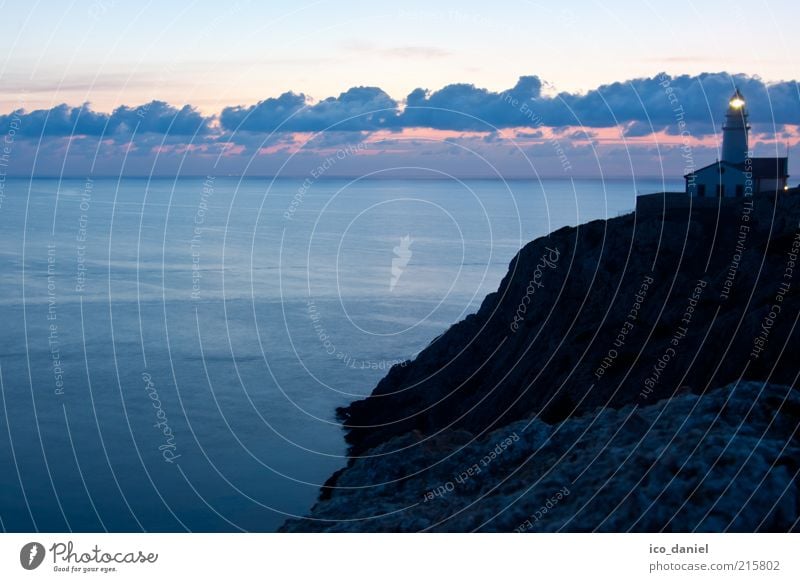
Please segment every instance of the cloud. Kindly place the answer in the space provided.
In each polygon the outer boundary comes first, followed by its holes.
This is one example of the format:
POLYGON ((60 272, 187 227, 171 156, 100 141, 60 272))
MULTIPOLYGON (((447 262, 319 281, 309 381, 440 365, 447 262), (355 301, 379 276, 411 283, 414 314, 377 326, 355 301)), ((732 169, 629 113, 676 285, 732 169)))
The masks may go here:
POLYGON ((575 123, 595 127, 606 127, 633 122, 641 124, 653 124, 655 130, 677 126, 679 119, 691 124, 719 125, 723 121, 724 106, 736 86, 747 96, 750 119, 779 123, 800 123, 797 81, 768 84, 757 77, 719 73, 704 73, 696 76, 682 75, 673 77, 665 74, 604 85, 584 95, 562 93, 552 98, 546 119, 553 125, 575 123))
POLYGON ((272 132, 285 125, 288 120, 306 105, 306 95, 287 92, 277 97, 264 100, 253 106, 247 107, 237 106, 224 108, 220 115, 220 123, 223 128, 229 131, 249 131, 272 132))
POLYGON ((399 104, 380 89, 375 87, 354 87, 336 97, 331 97, 312 105, 304 94, 286 93, 276 98, 270 98, 249 107, 227 107, 220 113, 220 126, 227 131, 252 131, 269 133, 274 131, 293 132, 317 132, 326 130, 341 131, 372 131, 394 126, 399 104))
POLYGON ((399 125, 405 127, 426 127, 436 129, 491 131, 495 128, 514 127, 523 127, 535 125, 534 111, 528 106, 540 98, 542 84, 537 76, 520 77, 517 84, 511 90, 501 93, 496 93, 468 84, 452 84, 432 93, 423 89, 416 89, 409 94, 406 100, 406 108, 398 120, 399 125))
POLYGON ((190 136, 196 133, 202 135, 209 131, 209 120, 188 105, 179 109, 160 101, 154 101, 137 107, 121 106, 109 114, 92 111, 88 103, 73 108, 63 103, 48 110, 19 111, 0 116, 0 132, 6 133, 14 124, 17 136, 30 138, 79 136, 128 137, 134 133, 155 133, 163 135, 190 136))
MULTIPOLYGON (((756 77, 723 73, 704 73, 699 75, 670 76, 663 74, 603 85, 585 93, 542 94, 543 82, 536 76, 523 76, 507 91, 492 91, 466 83, 451 84, 435 91, 419 88, 412 91, 402 104, 377 87, 358 86, 315 103, 303 93, 289 92, 262 100, 253 106, 226 106, 218 116, 218 131, 227 139, 236 133, 347 131, 364 132, 410 128, 426 128, 443 130, 492 132, 504 128, 539 129, 547 126, 561 131, 576 127, 598 128, 620 126, 626 136, 643 136, 655 132, 680 133, 679 121, 684 121, 694 135, 707 135, 718 131, 724 115, 724 104, 736 86, 747 97, 751 123, 775 126, 800 124, 800 96, 796 80, 769 84, 756 77)), ((49 109, 26 112, 21 116, 19 135, 28 137, 84 135, 93 136, 129 136, 132 132, 180 135, 207 134, 213 131, 214 117, 205 117, 189 105, 177 108, 160 100, 136 107, 121 106, 109 114, 92 111, 88 103, 74 108, 64 104, 49 109)), ((7 128, 12 115, 0 115, 0 130, 7 128)))
POLYGON ((186 135, 203 134, 208 131, 208 119, 203 116, 192 107, 188 105, 178 109, 162 101, 153 101, 145 105, 133 108, 123 106, 115 110, 110 116, 109 125, 113 132, 127 133, 136 129, 137 132, 176 135, 186 135))
MULTIPOLYGON (((462 145, 467 145, 485 157, 506 156, 513 148, 508 136, 543 142, 525 144, 543 165, 555 161, 555 170, 561 172, 553 142, 569 151, 571 162, 586 158, 588 171, 599 147, 606 154, 621 145, 620 137, 635 138, 636 156, 659 169, 663 163, 650 160, 683 142, 681 131, 688 131, 695 142, 697 156, 713 159, 728 97, 737 86, 747 98, 755 153, 774 150, 774 140, 800 143, 800 95, 796 81, 766 83, 758 77, 705 72, 699 75, 659 75, 603 85, 584 93, 543 91, 544 83, 536 76, 522 76, 510 89, 495 91, 464 83, 451 84, 435 90, 416 88, 403 100, 394 99, 378 87, 358 86, 318 102, 299 92, 287 92, 247 106, 231 105, 215 116, 205 116, 189 105, 178 107, 156 100, 144 105, 119 107, 109 113, 94 111, 88 103, 78 106, 60 105, 47 109, 0 114, 0 133, 15 139, 13 174, 59 172, 64 168, 71 172, 146 172, 155 163, 159 171, 170 172, 174 161, 185 156, 184 170, 200 171, 209 166, 235 173, 245 167, 277 172, 286 157, 301 148, 300 157, 316 158, 331 150, 363 142, 370 143, 370 155, 353 157, 364 168, 394 161, 415 164, 439 163, 435 157, 458 158, 468 171, 473 168, 462 145), (659 150, 647 154, 648 136, 659 135, 659 150)), ((683 171, 679 152, 675 172, 683 171)))
POLYGON ((520 139, 539 139, 544 136, 544 132, 540 130, 533 131, 518 131, 515 136, 520 139))
POLYGON ((452 84, 432 93, 418 88, 407 97, 408 107, 400 119, 401 126, 422 126, 439 129, 491 131, 495 128, 547 126, 557 128, 576 126, 595 127, 626 126, 629 135, 645 135, 651 123, 655 132, 664 129, 678 131, 678 121, 695 124, 700 133, 709 133, 723 121, 724 105, 736 86, 747 98, 751 120, 779 124, 800 124, 800 100, 796 81, 767 84, 757 77, 719 73, 705 73, 697 76, 685 75, 674 77, 664 74, 603 85, 586 93, 561 93, 551 96, 541 96, 542 83, 538 77, 522 77, 514 87, 505 92, 493 92, 466 84, 452 84))

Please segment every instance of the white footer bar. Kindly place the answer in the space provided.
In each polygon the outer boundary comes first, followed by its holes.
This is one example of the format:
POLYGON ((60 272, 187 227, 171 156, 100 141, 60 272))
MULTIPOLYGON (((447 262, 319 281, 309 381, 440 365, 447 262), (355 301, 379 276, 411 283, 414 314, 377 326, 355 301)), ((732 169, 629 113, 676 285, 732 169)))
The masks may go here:
POLYGON ((48 534, 1 534, 0 539, 0 580, 207 580, 238 582, 248 580, 302 580, 330 582, 445 580, 455 581, 568 580, 658 581, 681 580, 800 580, 800 536, 787 534, 48 534))

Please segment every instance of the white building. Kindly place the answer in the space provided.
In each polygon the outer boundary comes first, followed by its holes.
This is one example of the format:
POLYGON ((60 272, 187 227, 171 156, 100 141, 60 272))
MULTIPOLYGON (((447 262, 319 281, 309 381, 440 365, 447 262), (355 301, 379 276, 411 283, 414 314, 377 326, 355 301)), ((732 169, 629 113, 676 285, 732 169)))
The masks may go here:
POLYGON ((696 197, 711 196, 735 197, 748 195, 776 193, 787 189, 788 171, 788 157, 766 158, 753 158, 749 156, 748 135, 748 116, 745 99, 737 89, 729 100, 725 123, 723 127, 722 159, 684 176, 686 183, 686 193, 696 197))

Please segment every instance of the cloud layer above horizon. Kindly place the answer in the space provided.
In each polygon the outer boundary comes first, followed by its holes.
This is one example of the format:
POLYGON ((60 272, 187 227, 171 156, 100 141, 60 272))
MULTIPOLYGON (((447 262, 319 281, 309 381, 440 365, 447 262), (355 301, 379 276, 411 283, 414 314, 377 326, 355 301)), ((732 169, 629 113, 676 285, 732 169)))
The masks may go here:
MULTIPOLYGON (((737 86, 747 98, 751 122, 757 131, 776 134, 776 140, 794 141, 800 120, 800 96, 796 80, 767 84, 757 77, 721 73, 669 76, 664 74, 603 85, 585 93, 553 92, 536 76, 523 76, 509 90, 494 92, 468 84, 451 84, 437 90, 416 89, 399 101, 377 87, 352 87, 337 96, 315 101, 302 93, 290 92, 247 106, 236 105, 223 108, 218 115, 204 116, 189 104, 179 108, 157 100, 141 106, 121 106, 109 113, 94 111, 88 103, 76 107, 63 104, 44 110, 10 112, 0 116, 0 133, 13 135, 16 141, 35 141, 48 155, 61 150, 53 145, 68 140, 72 149, 101 142, 109 149, 115 144, 134 142, 140 155, 165 149, 195 155, 271 155, 293 151, 298 141, 293 134, 318 134, 310 147, 325 148, 342 141, 361 141, 373 133, 397 134, 411 130, 429 130, 484 135, 484 141, 494 141, 502 130, 516 129, 515 139, 544 140, 543 132, 570 140, 590 139, 598 129, 617 128, 619 143, 649 136, 689 134, 696 140, 718 133, 728 97, 737 86)), ((451 142, 458 134, 446 136, 451 142)))

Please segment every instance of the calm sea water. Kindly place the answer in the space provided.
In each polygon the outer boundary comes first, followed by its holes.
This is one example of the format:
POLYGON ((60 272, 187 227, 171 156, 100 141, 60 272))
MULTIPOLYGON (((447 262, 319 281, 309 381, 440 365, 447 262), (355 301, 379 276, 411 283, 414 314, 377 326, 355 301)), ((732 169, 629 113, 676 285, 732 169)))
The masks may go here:
POLYGON ((368 394, 392 363, 411 357, 454 322, 476 310, 485 294, 495 290, 512 257, 525 242, 559 227, 617 215, 633 208, 636 193, 679 189, 681 185, 651 181, 551 181, 326 180, 186 179, 5 180, 0 211, 0 380, 0 525, 4 530, 83 531, 273 530, 288 516, 305 514, 314 501, 321 483, 345 462, 342 433, 334 418, 334 408, 368 394))

